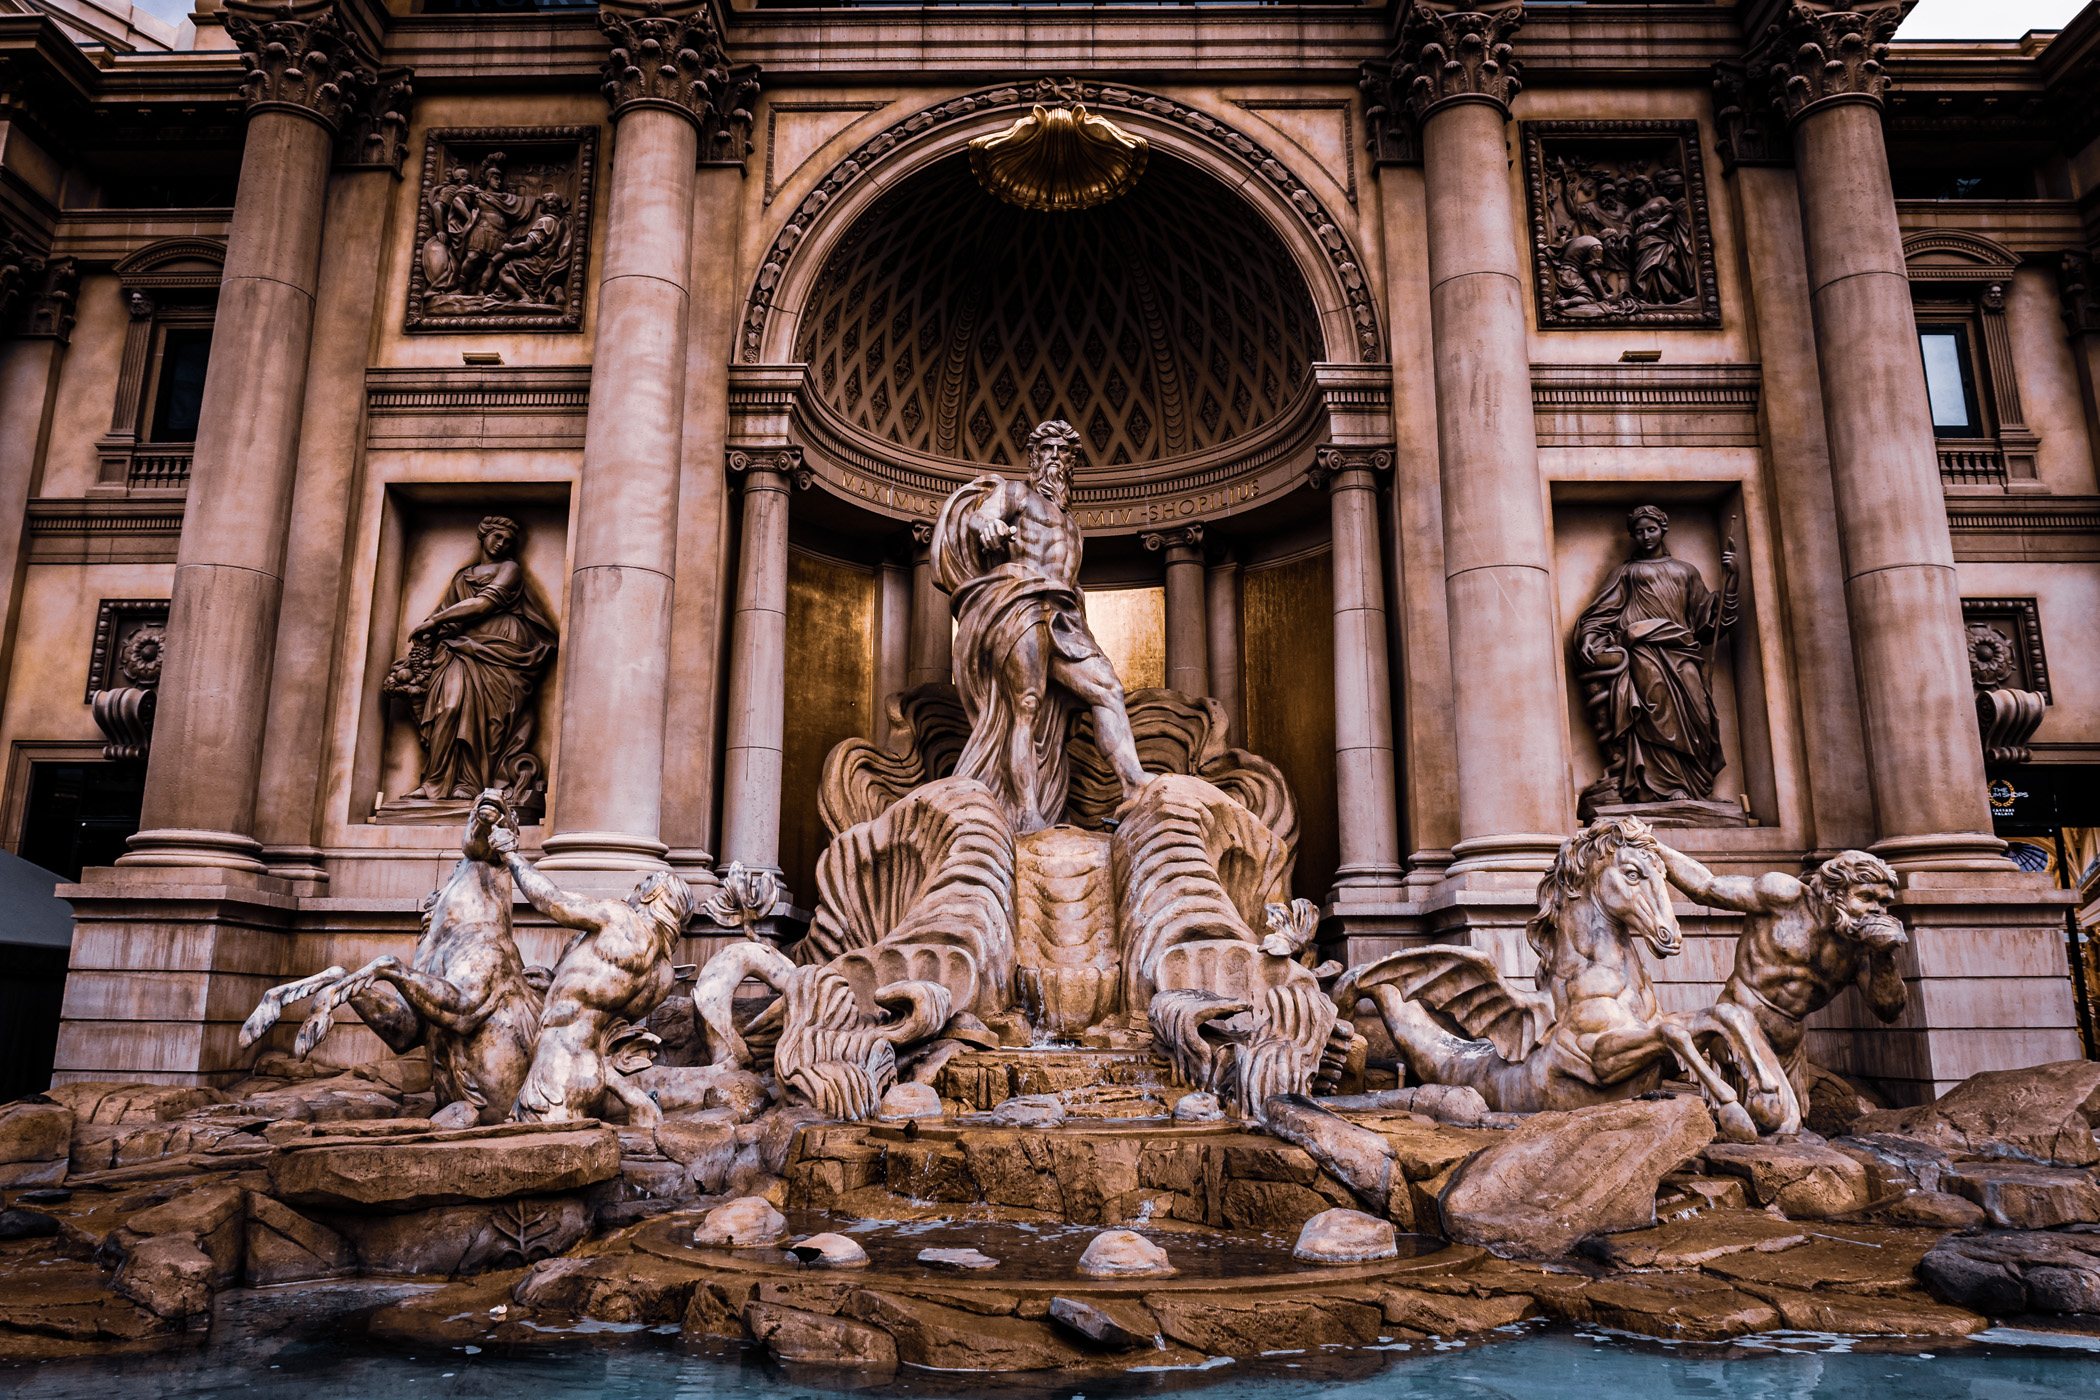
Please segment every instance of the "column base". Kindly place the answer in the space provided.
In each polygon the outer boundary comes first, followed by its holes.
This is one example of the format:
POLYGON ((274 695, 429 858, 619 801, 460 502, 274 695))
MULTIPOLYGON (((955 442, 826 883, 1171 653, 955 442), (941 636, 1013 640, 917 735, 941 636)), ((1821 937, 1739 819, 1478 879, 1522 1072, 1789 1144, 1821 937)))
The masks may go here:
POLYGON ((329 884, 330 877, 324 863, 324 854, 319 848, 307 846, 264 847, 263 856, 271 875, 294 885, 302 895, 323 893, 329 884))
POLYGON ((1953 832, 1890 837, 1876 842, 1867 849, 1899 871, 1975 871, 2005 873, 2014 868, 2005 854, 2008 843, 1994 836, 1978 833, 1953 832))
POLYGON ((1452 853, 1455 858, 1446 874, 1454 876, 1476 871, 1542 872, 1550 866, 1565 838, 1560 833, 1511 833, 1463 839, 1455 844, 1452 853))
POLYGON ((542 844, 544 854, 537 864, 541 870, 586 871, 648 871, 668 868, 669 849, 663 842, 616 832, 561 832, 547 837, 542 844))
POLYGON ((232 871, 255 875, 269 874, 259 841, 237 833, 197 829, 162 829, 142 830, 127 839, 127 853, 117 859, 118 867, 147 867, 167 870, 232 871))

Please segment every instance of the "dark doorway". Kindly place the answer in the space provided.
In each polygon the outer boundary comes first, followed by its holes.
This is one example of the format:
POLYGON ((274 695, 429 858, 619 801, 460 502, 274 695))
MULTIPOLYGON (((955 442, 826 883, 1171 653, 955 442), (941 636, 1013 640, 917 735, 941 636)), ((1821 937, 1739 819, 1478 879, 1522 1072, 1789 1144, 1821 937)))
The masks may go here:
POLYGON ((138 830, 146 765, 133 762, 34 763, 19 853, 24 859, 76 881, 84 868, 111 865, 124 852, 126 839, 138 830))

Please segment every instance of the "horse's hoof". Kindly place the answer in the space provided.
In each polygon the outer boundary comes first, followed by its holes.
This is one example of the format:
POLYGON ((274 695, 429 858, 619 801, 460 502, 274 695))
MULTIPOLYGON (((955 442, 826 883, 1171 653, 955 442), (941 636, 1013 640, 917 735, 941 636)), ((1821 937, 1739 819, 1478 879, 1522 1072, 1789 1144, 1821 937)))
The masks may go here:
POLYGON ((1718 1106, 1716 1113, 1721 1136, 1731 1142, 1744 1143, 1756 1142, 1759 1136, 1757 1128, 1750 1115, 1740 1103, 1730 1103, 1718 1106))

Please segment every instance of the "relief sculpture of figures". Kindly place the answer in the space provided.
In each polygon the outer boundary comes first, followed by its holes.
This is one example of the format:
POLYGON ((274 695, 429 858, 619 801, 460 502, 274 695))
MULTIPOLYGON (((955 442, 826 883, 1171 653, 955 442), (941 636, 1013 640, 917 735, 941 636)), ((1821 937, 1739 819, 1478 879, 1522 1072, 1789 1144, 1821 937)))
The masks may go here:
POLYGON ((573 232, 566 199, 550 189, 535 196, 506 188, 505 155, 499 151, 486 156, 476 171, 455 165, 428 195, 430 231, 422 249, 426 312, 452 314, 501 309, 558 311, 566 301, 573 232))
POLYGON ((558 632, 534 599, 518 553, 523 533, 514 519, 490 515, 478 525, 482 558, 455 573, 437 608, 412 629, 410 650, 395 664, 384 688, 414 705, 424 760, 419 786, 387 808, 453 804, 485 788, 504 788, 527 813, 537 808, 543 783, 541 764, 532 747, 536 736, 535 693, 554 656, 558 632))
POLYGON ((1127 802, 1146 780, 1132 737, 1121 685, 1083 615, 1077 582, 1082 552, 1081 529, 1066 505, 1081 440, 1076 430, 1060 420, 1041 424, 1028 436, 1028 481, 983 474, 947 499, 936 522, 932 547, 938 586, 950 594, 958 628, 954 646, 957 681, 972 731, 954 775, 985 782, 1002 806, 1016 838, 1061 821, 1069 784, 1068 734, 1077 708, 1091 708, 1100 746, 1120 779, 1127 802))
MULTIPOLYGON (((1721 554, 1725 582, 1719 595, 1709 591, 1696 566, 1671 556, 1666 543, 1669 517, 1655 505, 1642 505, 1627 517, 1633 556, 1614 569, 1578 621, 1573 642, 1577 675, 1590 723, 1606 765, 1606 776, 1583 792, 1582 815, 1623 804, 1700 804, 1709 800, 1724 763, 1711 674, 1714 649, 1738 618, 1735 556, 1731 542, 1721 554)), ((1741 820, 1726 804, 1709 815, 1687 807, 1692 825, 1741 820)))

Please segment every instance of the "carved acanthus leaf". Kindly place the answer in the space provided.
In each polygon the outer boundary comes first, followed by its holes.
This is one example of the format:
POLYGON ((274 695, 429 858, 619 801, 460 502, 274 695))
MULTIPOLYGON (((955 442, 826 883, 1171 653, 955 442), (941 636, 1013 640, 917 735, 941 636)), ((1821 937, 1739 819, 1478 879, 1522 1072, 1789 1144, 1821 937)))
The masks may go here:
POLYGON ((240 50, 245 74, 241 85, 250 111, 265 107, 298 109, 337 130, 376 79, 360 43, 346 28, 334 6, 301 8, 289 3, 272 7, 229 2, 225 10, 225 28, 240 50))
POLYGON ((1747 63, 1749 81, 1762 85, 1772 105, 1790 121, 1822 101, 1852 97, 1880 103, 1889 81, 1885 66, 1889 41, 1904 15, 1904 6, 1894 4, 1858 11, 1796 1, 1765 32, 1747 63))
POLYGON ((387 169, 399 176, 405 159, 411 105, 414 97, 412 69, 396 67, 379 70, 376 80, 346 114, 338 147, 338 164, 352 168, 387 169))
POLYGON ((1393 85, 1405 90, 1405 99, 1418 122, 1444 103, 1459 100, 1487 100, 1506 110, 1521 88, 1521 65, 1509 40, 1525 21, 1522 3, 1492 4, 1473 8, 1440 0, 1411 0, 1400 16, 1393 66, 1393 85))
POLYGON ((599 26, 612 46, 603 66, 603 90, 615 117, 629 107, 644 104, 671 107, 688 115, 701 129, 701 159, 741 161, 750 149, 751 109, 758 95, 758 65, 729 63, 711 5, 669 13, 655 0, 640 9, 602 7, 599 26))
POLYGON ((48 258, 34 254, 26 244, 4 232, 0 232, 0 336, 10 335, 68 340, 74 324, 74 310, 78 288, 78 268, 72 257, 48 258))

